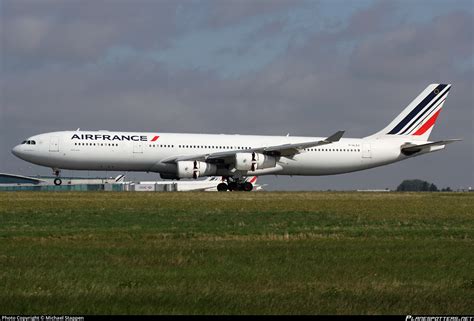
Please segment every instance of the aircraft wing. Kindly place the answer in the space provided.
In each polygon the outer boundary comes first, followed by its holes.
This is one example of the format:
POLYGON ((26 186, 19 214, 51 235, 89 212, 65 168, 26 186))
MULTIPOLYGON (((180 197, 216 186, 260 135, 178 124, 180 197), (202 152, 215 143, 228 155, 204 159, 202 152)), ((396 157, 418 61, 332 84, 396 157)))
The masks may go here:
POLYGON ((314 147, 333 143, 339 141, 342 137, 345 131, 339 131, 334 134, 323 140, 317 141, 299 143, 291 144, 286 144, 274 146, 259 148, 251 151, 260 152, 264 154, 268 154, 270 155, 275 154, 279 156, 291 156, 298 153, 302 150, 306 148, 314 147))
POLYGON ((228 151, 211 153, 181 156, 173 157, 162 162, 168 163, 175 163, 179 161, 187 161, 191 160, 204 161, 223 159, 234 157, 235 153, 251 153, 255 152, 273 156, 292 156, 301 152, 302 149, 313 147, 329 144, 337 142, 342 138, 344 131, 339 131, 323 140, 290 144, 274 145, 242 150, 232 150, 228 151))
POLYGON ((410 155, 432 148, 430 147, 439 146, 443 146, 443 147, 448 144, 459 141, 463 140, 461 139, 451 139, 447 140, 432 142, 424 144, 417 145, 413 144, 408 144, 401 147, 401 151, 406 155, 410 155))

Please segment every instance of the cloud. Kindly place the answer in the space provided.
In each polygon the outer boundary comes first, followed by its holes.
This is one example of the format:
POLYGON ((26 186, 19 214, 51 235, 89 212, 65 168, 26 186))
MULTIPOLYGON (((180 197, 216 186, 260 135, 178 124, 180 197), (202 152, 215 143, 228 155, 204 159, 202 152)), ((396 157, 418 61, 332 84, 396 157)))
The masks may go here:
POLYGON ((240 23, 252 17, 268 15, 277 12, 283 12, 289 8, 304 4, 304 1, 286 0, 262 0, 258 1, 238 0, 229 0, 225 1, 217 0, 205 1, 204 3, 209 9, 206 21, 206 24, 210 27, 215 28, 219 28, 240 23))
POLYGON ((350 67, 353 72, 362 77, 375 79, 380 78, 401 80, 406 79, 417 79, 430 77, 432 79, 442 79, 444 73, 448 72, 456 62, 465 60, 474 56, 473 37, 471 32, 474 22, 472 14, 460 12, 453 12, 440 17, 436 17, 428 24, 419 26, 415 25, 407 25, 362 41, 357 45, 353 53, 350 67))
MULTIPOLYGON (((473 161, 472 94, 474 75, 472 64, 460 62, 473 60, 472 11, 448 11, 416 22, 397 19, 398 4, 382 2, 355 11, 346 19, 326 28, 296 28, 300 34, 280 36, 291 24, 282 13, 302 4, 291 2, 209 1, 186 4, 170 1, 41 1, 7 1, 2 16, 3 57, 6 63, 1 76, 1 120, 2 153, 0 159, 3 169, 15 172, 21 164, 8 153, 9 148, 23 138, 36 133, 76 128, 144 131, 269 134, 283 134, 315 136, 327 135, 345 128, 349 137, 364 137, 383 127, 431 82, 446 81, 455 84, 433 133, 435 138, 465 137, 465 142, 447 147, 447 151, 381 169, 338 177, 299 179, 293 184, 288 177, 276 181, 289 188, 349 188, 370 185, 381 188, 398 184, 403 178, 432 176, 437 184, 465 185, 474 181, 468 174, 473 161), (229 61, 237 70, 253 52, 255 41, 269 44, 267 60, 231 77, 223 77, 216 68, 198 68, 204 59, 197 54, 198 48, 221 40, 222 33, 230 38, 225 44, 239 41, 238 52, 229 61), (151 52, 175 47, 184 36, 194 40, 182 48, 189 63, 180 68, 152 58, 151 52), (246 27, 254 16, 266 21, 243 36, 224 31, 246 27), (117 47, 133 48, 133 53, 110 61, 103 60, 117 47), (208 42, 199 42, 201 33, 206 33, 208 42)), ((224 49, 205 59, 218 65, 216 56, 229 54, 224 49)))
POLYGON ((166 47, 169 41, 178 31, 176 20, 176 14, 181 1, 149 1, 145 0, 129 1, 117 1, 109 0, 99 1, 91 0, 77 1, 45 1, 23 0, 19 1, 7 0, 3 2, 2 16, 4 53, 8 58, 6 62, 8 66, 22 67, 25 61, 38 67, 47 64, 76 63, 93 63, 105 56, 109 50, 115 47, 126 46, 137 50, 166 47))

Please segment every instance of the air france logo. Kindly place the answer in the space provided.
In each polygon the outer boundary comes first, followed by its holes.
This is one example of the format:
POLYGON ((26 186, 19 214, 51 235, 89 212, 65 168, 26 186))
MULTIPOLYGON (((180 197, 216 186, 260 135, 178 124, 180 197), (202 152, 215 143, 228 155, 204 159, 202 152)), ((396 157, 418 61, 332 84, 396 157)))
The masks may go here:
MULTIPOLYGON (((98 140, 109 141, 148 141, 148 137, 145 135, 118 135, 96 134, 74 134, 71 139, 72 140, 76 139, 81 140, 90 140, 94 141, 98 140)), ((150 141, 154 142, 157 141, 160 136, 156 135, 150 141)))

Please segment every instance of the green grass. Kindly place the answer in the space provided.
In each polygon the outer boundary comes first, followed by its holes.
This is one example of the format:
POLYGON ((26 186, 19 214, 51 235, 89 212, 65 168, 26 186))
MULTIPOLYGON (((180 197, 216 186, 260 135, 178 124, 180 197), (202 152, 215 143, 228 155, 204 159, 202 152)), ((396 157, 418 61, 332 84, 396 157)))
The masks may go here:
POLYGON ((0 192, 0 314, 376 314, 474 314, 474 193, 172 193, 98 193, 0 192))

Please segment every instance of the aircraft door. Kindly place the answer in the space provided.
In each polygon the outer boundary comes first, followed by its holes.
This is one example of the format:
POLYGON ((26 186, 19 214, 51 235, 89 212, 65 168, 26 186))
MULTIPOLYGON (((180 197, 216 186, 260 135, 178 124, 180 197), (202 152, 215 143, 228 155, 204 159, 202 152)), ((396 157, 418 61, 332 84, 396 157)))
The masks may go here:
POLYGON ((143 153, 143 142, 141 141, 137 141, 133 142, 133 153, 143 153))
POLYGON ((370 158, 372 157, 371 148, 371 144, 369 143, 363 143, 362 146, 362 158, 370 158))
POLYGON ((50 138, 50 142, 49 149, 50 152, 59 152, 59 137, 54 136, 50 138))

